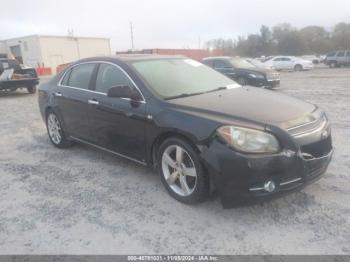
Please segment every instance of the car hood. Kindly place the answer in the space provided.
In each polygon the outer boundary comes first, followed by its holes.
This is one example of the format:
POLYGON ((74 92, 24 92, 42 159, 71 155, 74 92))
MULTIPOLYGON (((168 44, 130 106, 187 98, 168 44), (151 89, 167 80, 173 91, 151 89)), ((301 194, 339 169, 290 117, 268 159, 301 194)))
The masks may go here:
POLYGON ((251 87, 239 87, 200 95, 196 95, 188 97, 170 100, 166 101, 177 110, 193 114, 226 124, 231 122, 243 121, 247 121, 264 125, 271 125, 278 126, 282 128, 288 128, 309 122, 311 114, 316 108, 316 106, 298 99, 272 91, 251 87))

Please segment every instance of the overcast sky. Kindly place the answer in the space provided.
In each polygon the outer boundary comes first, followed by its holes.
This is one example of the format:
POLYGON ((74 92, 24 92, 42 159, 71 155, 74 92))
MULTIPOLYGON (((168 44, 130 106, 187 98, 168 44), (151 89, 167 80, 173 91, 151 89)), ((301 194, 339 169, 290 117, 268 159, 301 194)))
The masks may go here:
POLYGON ((263 0, 259 1, 247 0, 127 0, 27 0, 1 0, 0 31, 0 39, 4 39, 33 34, 67 35, 68 29, 74 29, 74 36, 97 36, 111 38, 113 53, 116 49, 123 50, 130 48, 130 20, 133 24, 135 48, 198 48, 200 38, 202 46, 206 40, 219 37, 230 38, 257 32, 262 24, 270 26, 285 22, 289 23, 299 28, 308 25, 320 25, 329 28, 339 22, 350 22, 350 0, 263 0))

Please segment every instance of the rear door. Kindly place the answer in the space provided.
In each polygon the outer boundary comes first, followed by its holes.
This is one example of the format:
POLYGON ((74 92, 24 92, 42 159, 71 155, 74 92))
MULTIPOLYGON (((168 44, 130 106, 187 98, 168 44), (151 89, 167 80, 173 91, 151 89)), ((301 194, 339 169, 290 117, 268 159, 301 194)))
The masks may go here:
POLYGON ((83 64, 77 65, 67 71, 62 81, 59 85, 54 95, 57 102, 59 112, 63 120, 65 127, 69 134, 77 138, 90 141, 91 136, 90 133, 90 128, 88 116, 89 108, 88 102, 91 98, 92 93, 91 89, 93 76, 97 67, 97 63, 85 63, 83 64))
POLYGON ((346 52, 344 51, 339 51, 336 56, 336 60, 338 64, 346 64, 346 52))
POLYGON ((112 87, 121 86, 128 86, 140 93, 140 97, 143 97, 139 90, 122 68, 114 64, 106 63, 100 63, 94 85, 94 92, 91 98, 92 102, 89 112, 93 142, 102 147, 139 161, 144 162, 145 158, 145 132, 146 110, 146 104, 143 98, 139 101, 135 101, 125 98, 107 97, 108 90, 112 87))

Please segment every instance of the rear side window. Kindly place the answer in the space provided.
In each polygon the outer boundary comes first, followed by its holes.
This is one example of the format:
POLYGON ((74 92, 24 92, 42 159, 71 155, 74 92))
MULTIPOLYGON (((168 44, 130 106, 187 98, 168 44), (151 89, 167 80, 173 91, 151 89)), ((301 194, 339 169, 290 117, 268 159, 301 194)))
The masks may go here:
POLYGON ((65 86, 68 86, 68 81, 70 76, 71 70, 67 70, 67 73, 65 74, 63 79, 62 80, 61 84, 65 86))
POLYGON ((344 57, 345 56, 345 52, 343 51, 337 53, 337 57, 344 57))
POLYGON ((214 64, 214 68, 220 69, 223 68, 232 68, 232 67, 229 63, 229 62, 221 60, 215 60, 214 64))
POLYGON ((126 77, 125 73, 115 66, 108 64, 100 64, 100 65, 96 80, 96 91, 104 93, 107 93, 108 91, 111 87, 120 86, 129 86, 131 89, 133 86, 131 82, 127 76, 126 77))
POLYGON ((350 57, 350 51, 347 51, 347 57, 350 57))
POLYGON ((83 65, 79 65, 72 68, 70 74, 68 81, 68 86, 80 88, 85 89, 89 89, 89 85, 91 77, 95 67, 95 64, 81 64, 83 65))
POLYGON ((277 58, 273 59, 273 61, 281 61, 283 59, 281 58, 277 58))

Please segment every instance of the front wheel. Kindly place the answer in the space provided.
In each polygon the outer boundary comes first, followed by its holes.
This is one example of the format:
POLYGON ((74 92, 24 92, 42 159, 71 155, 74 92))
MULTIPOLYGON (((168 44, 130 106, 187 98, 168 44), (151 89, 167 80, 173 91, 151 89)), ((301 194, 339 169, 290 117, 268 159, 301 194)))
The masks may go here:
POLYGON ((54 146, 58 147, 59 148, 64 148, 72 146, 72 142, 68 140, 67 139, 63 130, 61 120, 60 122, 59 118, 55 112, 50 110, 49 112, 48 110, 46 121, 47 129, 50 140, 54 146))
POLYGON ((27 91, 31 94, 37 93, 36 92, 36 86, 29 86, 28 88, 27 86, 27 91))
POLYGON ((245 78, 243 77, 239 77, 237 80, 238 83, 243 86, 247 85, 247 82, 245 78))
POLYGON ((197 153, 192 146, 183 139, 175 138, 169 138, 163 142, 159 149, 157 158, 158 166, 158 170, 160 174, 162 182, 170 195, 179 201, 188 204, 194 204, 203 201, 209 194, 209 180, 207 175, 201 164, 197 153))

